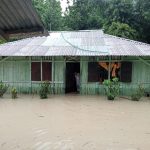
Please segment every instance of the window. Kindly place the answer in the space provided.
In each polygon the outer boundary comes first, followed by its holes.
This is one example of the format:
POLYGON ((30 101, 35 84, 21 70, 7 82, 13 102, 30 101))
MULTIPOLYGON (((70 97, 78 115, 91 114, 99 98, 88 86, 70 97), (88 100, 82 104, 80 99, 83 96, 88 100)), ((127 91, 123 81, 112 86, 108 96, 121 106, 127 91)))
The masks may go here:
POLYGON ((89 62, 88 65, 88 82, 98 82, 102 83, 105 79, 108 79, 108 63, 94 62, 89 62))
POLYGON ((98 73, 99 75, 98 70, 98 63, 94 62, 90 62, 89 64, 88 62, 88 81, 91 82, 98 82, 98 73))
POLYGON ((41 62, 32 62, 31 65, 31 80, 34 81, 42 81, 40 80, 45 81, 46 80, 51 81, 51 70, 52 70, 51 66, 52 66, 50 62, 42 62, 42 69, 41 66, 41 62), (42 72, 42 80, 41 77, 41 70, 42 72))
POLYGON ((39 62, 32 62, 31 65, 31 80, 34 81, 41 81, 41 63, 39 62))
POLYGON ((122 62, 121 65, 121 72, 120 81, 123 82, 131 82, 132 80, 132 62, 122 62))
MULTIPOLYGON (((98 82, 102 83, 105 79, 108 79, 108 77, 109 63, 107 62, 89 62, 88 65, 88 82, 98 82)), ((110 64, 110 77, 112 78, 117 77, 122 82, 131 82, 132 78, 132 63, 130 62, 114 62, 110 64)))

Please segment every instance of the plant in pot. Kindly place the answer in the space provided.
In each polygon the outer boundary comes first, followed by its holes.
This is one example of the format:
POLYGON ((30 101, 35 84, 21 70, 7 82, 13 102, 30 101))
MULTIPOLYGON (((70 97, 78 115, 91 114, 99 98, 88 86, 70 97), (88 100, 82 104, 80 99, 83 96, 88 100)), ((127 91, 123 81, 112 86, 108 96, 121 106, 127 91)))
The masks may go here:
POLYGON ((119 95, 119 91, 120 87, 119 80, 118 78, 114 78, 111 80, 104 80, 103 84, 104 86, 105 92, 107 96, 108 100, 114 100, 115 98, 115 97, 119 95))
POLYGON ((16 88, 13 87, 11 90, 11 93, 12 99, 16 99, 17 97, 17 92, 16 88))
POLYGON ((0 98, 3 97, 3 96, 6 92, 9 86, 6 84, 4 84, 1 80, 0 85, 0 98))
POLYGON ((48 97, 49 89, 50 84, 49 81, 45 81, 41 83, 40 86, 39 94, 41 99, 46 99, 48 97))
POLYGON ((142 85, 138 85, 138 87, 135 92, 135 94, 134 92, 131 96, 131 100, 135 101, 139 101, 142 97, 143 95, 144 97, 144 90, 145 90, 142 85))

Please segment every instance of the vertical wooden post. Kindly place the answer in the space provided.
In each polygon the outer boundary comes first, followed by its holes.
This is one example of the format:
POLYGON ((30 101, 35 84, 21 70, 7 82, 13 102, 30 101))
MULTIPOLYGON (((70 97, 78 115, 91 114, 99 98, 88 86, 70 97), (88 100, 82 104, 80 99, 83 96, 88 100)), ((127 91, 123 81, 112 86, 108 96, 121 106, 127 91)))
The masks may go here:
POLYGON ((62 78, 64 79, 63 84, 63 91, 65 95, 66 87, 66 60, 64 56, 63 58, 63 64, 64 62, 63 71, 64 71, 63 74, 64 77, 62 78))
POLYGON ((8 56, 9 57, 2 58, 2 60, 0 60, 0 63, 2 63, 2 79, 4 82, 4 63, 8 58, 12 58, 8 56))
POLYGON ((52 60, 52 94, 56 93, 54 91, 54 82, 55 70, 54 57, 53 55, 52 60))
POLYGON ((43 76, 42 71, 43 73, 42 62, 42 56, 41 59, 41 64, 40 62, 41 66, 41 82, 43 80, 43 76))
POLYGON ((12 58, 12 67, 13 69, 12 74, 13 78, 12 76, 13 82, 13 87, 15 87, 14 84, 15 86, 14 79, 15 75, 14 71, 15 65, 15 60, 16 59, 12 58))
POLYGON ((108 78, 110 81, 111 77, 111 56, 109 56, 109 63, 108 74, 108 78))
POLYGON ((4 81, 4 63, 2 61, 2 81, 4 81))
POLYGON ((32 68, 31 67, 32 59, 30 55, 29 59, 30 71, 30 93, 32 93, 32 78, 31 73, 32 75, 32 68))

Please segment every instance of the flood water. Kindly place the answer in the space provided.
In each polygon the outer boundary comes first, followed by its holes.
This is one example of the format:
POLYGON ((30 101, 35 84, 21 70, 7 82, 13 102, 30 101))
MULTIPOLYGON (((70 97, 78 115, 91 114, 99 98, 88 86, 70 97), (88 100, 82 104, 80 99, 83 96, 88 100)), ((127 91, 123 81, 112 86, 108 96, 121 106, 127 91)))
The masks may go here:
POLYGON ((150 150, 150 100, 146 98, 139 102, 136 102, 125 99, 120 98, 115 101, 108 101, 105 97, 95 96, 81 96, 77 95, 55 96, 49 96, 49 98, 45 100, 40 100, 38 96, 34 95, 19 95, 19 98, 13 101, 8 94, 4 98, 0 99, 0 150, 150 150))

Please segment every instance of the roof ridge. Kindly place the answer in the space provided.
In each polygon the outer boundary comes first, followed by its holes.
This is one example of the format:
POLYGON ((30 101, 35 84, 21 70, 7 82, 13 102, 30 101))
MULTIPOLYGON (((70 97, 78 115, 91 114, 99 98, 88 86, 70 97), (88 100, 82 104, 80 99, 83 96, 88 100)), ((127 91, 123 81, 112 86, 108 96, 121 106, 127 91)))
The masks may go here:
POLYGON ((105 37, 109 36, 115 38, 120 39, 134 43, 140 44, 141 45, 142 44, 148 46, 150 46, 150 44, 138 41, 129 39, 127 38, 120 37, 108 34, 105 33, 103 34, 107 36, 105 37))
POLYGON ((59 31, 49 31, 49 35, 51 33, 55 33, 68 32, 91 32, 104 31, 101 29, 94 29, 96 30, 93 29, 91 30, 74 30, 68 31, 70 30, 66 31, 68 30, 63 31, 65 30, 59 31))

